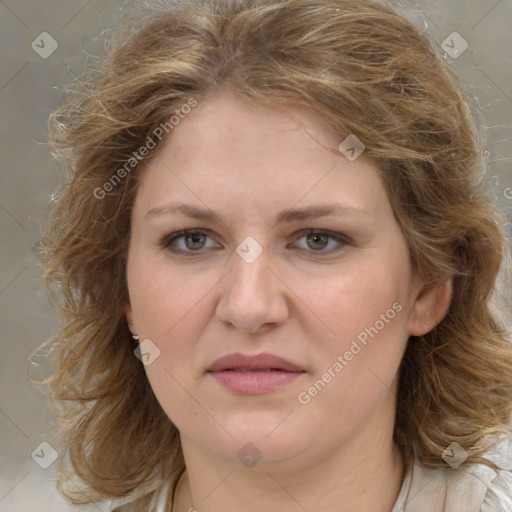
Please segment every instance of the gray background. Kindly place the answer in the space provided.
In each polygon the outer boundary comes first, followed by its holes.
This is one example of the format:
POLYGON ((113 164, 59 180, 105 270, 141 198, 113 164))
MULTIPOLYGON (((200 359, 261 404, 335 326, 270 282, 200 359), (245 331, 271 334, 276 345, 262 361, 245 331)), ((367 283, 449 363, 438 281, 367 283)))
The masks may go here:
MULTIPOLYGON (((54 332, 58 325, 55 313, 45 297, 40 284, 41 267, 33 251, 40 237, 40 226, 54 189, 61 181, 63 174, 54 163, 45 144, 45 132, 48 115, 59 103, 64 85, 81 72, 89 56, 101 54, 108 31, 114 26, 123 4, 122 0, 44 0, 0 0, 0 99, 2 152, 0 179, 0 320, 1 324, 0 411, 0 511, 60 511, 73 510, 55 491, 55 464, 44 470, 30 457, 35 449, 43 462, 51 456, 46 448, 38 448, 42 442, 49 439, 48 415, 44 395, 27 381, 27 360, 40 344, 54 332), (46 58, 42 58, 31 46, 34 40, 41 46, 39 34, 48 32, 58 44, 58 48, 46 58)), ((487 142, 487 168, 484 178, 498 205, 509 217, 512 210, 512 145, 512 63, 510 27, 512 19, 512 0, 419 0, 389 3, 430 32, 440 44, 455 30, 468 44, 468 49, 456 58, 446 57, 465 79, 471 94, 482 108, 487 142)), ((44 370, 44 359, 37 359, 40 365, 31 365, 34 377, 44 370)), ((92 506, 86 510, 108 510, 107 506, 92 506)), ((47 38, 42 52, 52 47, 47 38)))

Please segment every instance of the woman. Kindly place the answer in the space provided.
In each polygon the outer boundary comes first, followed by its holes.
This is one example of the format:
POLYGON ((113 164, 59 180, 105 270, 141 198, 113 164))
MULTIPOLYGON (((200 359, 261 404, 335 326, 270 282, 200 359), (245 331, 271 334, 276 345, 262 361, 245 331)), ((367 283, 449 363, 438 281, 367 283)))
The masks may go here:
POLYGON ((512 352, 507 333, 489 306, 506 247, 502 220, 477 183, 482 157, 460 84, 424 34, 390 9, 366 0, 210 0, 178 4, 156 10, 131 30, 120 31, 108 57, 83 88, 51 118, 49 138, 55 153, 72 169, 72 179, 60 195, 45 234, 46 284, 66 322, 54 340, 60 357, 49 383, 64 442, 59 488, 76 504, 118 498, 119 510, 197 511, 344 510, 385 512, 512 510, 512 449, 509 420, 512 409, 512 352))

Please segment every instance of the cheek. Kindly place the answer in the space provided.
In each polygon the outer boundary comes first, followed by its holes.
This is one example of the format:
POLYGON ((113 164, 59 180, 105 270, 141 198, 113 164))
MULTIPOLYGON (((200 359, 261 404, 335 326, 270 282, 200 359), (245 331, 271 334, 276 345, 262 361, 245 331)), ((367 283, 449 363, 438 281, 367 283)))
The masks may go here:
POLYGON ((321 326, 323 335, 319 339, 318 347, 321 351, 327 339, 332 340, 329 344, 334 350, 348 349, 352 340, 359 338, 364 341, 365 335, 369 337, 368 330, 375 334, 375 327, 378 331, 379 339, 392 339, 403 338, 407 329, 407 315, 410 274, 405 247, 403 251, 371 251, 362 258, 357 259, 339 272, 325 278, 321 283, 313 281, 303 283, 302 289, 306 291, 305 300, 313 311, 318 311, 326 329, 321 326))
POLYGON ((137 266, 136 260, 128 273, 131 303, 142 340, 149 339, 158 348, 158 356, 149 364, 144 367, 154 393, 168 417, 178 426, 193 424, 205 420, 204 413, 190 394, 197 358, 197 346, 196 342, 204 328, 203 322, 209 317, 205 312, 208 291, 215 285, 215 276, 199 275, 187 277, 182 271, 172 270, 166 265, 137 266))
POLYGON ((404 352, 408 338, 407 322, 409 303, 410 270, 406 245, 398 245, 368 252, 365 258, 360 258, 345 272, 325 281, 322 295, 310 294, 311 300, 317 300, 310 309, 324 312, 322 318, 331 331, 323 330, 324 335, 312 338, 312 352, 319 362, 313 382, 319 378, 330 368, 335 375, 321 393, 325 395, 321 402, 339 407, 339 401, 342 396, 346 415, 361 414, 357 411, 363 403, 370 407, 392 386, 404 352))
POLYGON ((219 280, 216 276, 198 272, 189 276, 180 269, 172 269, 168 264, 155 262, 149 264, 148 256, 140 257, 135 253, 129 262, 127 273, 131 304, 141 341, 150 340, 152 344, 146 345, 158 356, 151 359, 152 363, 144 367, 157 398, 173 422, 177 413, 181 418, 196 417, 197 411, 190 403, 190 397, 185 390, 190 388, 190 380, 197 368, 198 352, 196 341, 200 337, 209 316, 208 294, 219 280))
POLYGON ((201 320, 205 315, 204 310, 209 292, 213 289, 221 276, 210 272, 203 272, 199 270, 189 273, 178 266, 171 266, 162 258, 156 258, 150 263, 150 257, 135 254, 128 267, 128 280, 131 303, 138 328, 143 336, 167 347, 171 345, 179 346, 177 333, 183 334, 184 328, 189 329, 195 326, 200 327, 201 320))
POLYGON ((383 279, 379 273, 369 273, 362 279, 347 278, 339 281, 336 295, 331 295, 331 302, 327 301, 325 321, 335 332, 335 336, 327 335, 312 338, 311 352, 317 361, 316 371, 301 389, 302 395, 296 399, 302 405, 297 406, 307 417, 329 418, 329 425, 324 427, 325 440, 332 436, 348 436, 368 423, 375 414, 393 414, 397 374, 407 341, 407 326, 405 308, 401 301, 401 290, 389 278, 383 279))

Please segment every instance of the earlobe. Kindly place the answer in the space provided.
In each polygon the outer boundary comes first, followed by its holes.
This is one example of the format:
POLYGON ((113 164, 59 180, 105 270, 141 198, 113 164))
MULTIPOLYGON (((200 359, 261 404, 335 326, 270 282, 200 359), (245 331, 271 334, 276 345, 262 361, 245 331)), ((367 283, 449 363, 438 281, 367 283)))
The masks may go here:
POLYGON ((452 280, 448 279, 430 284, 424 284, 416 297, 409 321, 409 334, 413 336, 420 336, 427 333, 440 323, 447 313, 451 302, 453 291, 452 280))
POLYGON ((123 311, 125 315, 127 321, 129 325, 132 325, 133 323, 133 313, 132 309, 131 304, 127 302, 123 307, 123 311))
POLYGON ((123 307, 123 311, 130 330, 133 336, 137 334, 135 325, 133 319, 133 311, 130 303, 126 303, 123 307))

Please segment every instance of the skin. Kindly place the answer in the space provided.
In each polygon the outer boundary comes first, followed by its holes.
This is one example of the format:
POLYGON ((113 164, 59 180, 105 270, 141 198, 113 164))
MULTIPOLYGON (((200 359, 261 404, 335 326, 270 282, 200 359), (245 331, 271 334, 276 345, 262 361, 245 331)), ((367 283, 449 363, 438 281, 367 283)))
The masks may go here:
POLYGON ((187 470, 180 480, 172 511, 185 511, 194 506, 199 512, 277 510, 281 512, 338 510, 390 512, 404 477, 404 462, 392 438, 396 403, 397 371, 410 335, 421 335, 432 329, 446 313, 451 296, 451 283, 425 288, 411 269, 406 241, 398 225, 377 168, 362 155, 351 163, 342 153, 334 154, 324 147, 338 148, 341 139, 314 112, 299 106, 256 107, 227 90, 203 100, 172 132, 144 172, 132 213, 127 275, 130 300, 124 310, 132 332, 156 345, 161 353, 145 370, 161 406, 180 431, 187 470), (269 351, 302 367, 306 373, 281 390, 258 396, 236 395, 223 387, 204 372, 218 357, 237 352, 251 355, 269 351), (298 402, 298 394, 308 389, 351 345, 359 333, 374 324, 396 302, 403 307, 306 406, 298 402), (278 211, 337 203, 359 210, 276 224, 278 211), (173 203, 212 209, 216 216, 210 220, 197 220, 167 211, 148 215, 147 211, 173 203), (254 237, 264 252, 251 264, 240 257, 235 248, 248 236, 254 237), (167 248, 161 240, 183 229, 209 230, 195 244, 182 238, 167 248), (248 441, 255 445, 263 457, 251 468, 244 466, 236 454, 248 441), (344 244, 324 236, 316 239, 299 232, 308 229, 327 230, 350 237, 344 244), (172 247, 188 252, 181 254, 170 252, 172 247))

